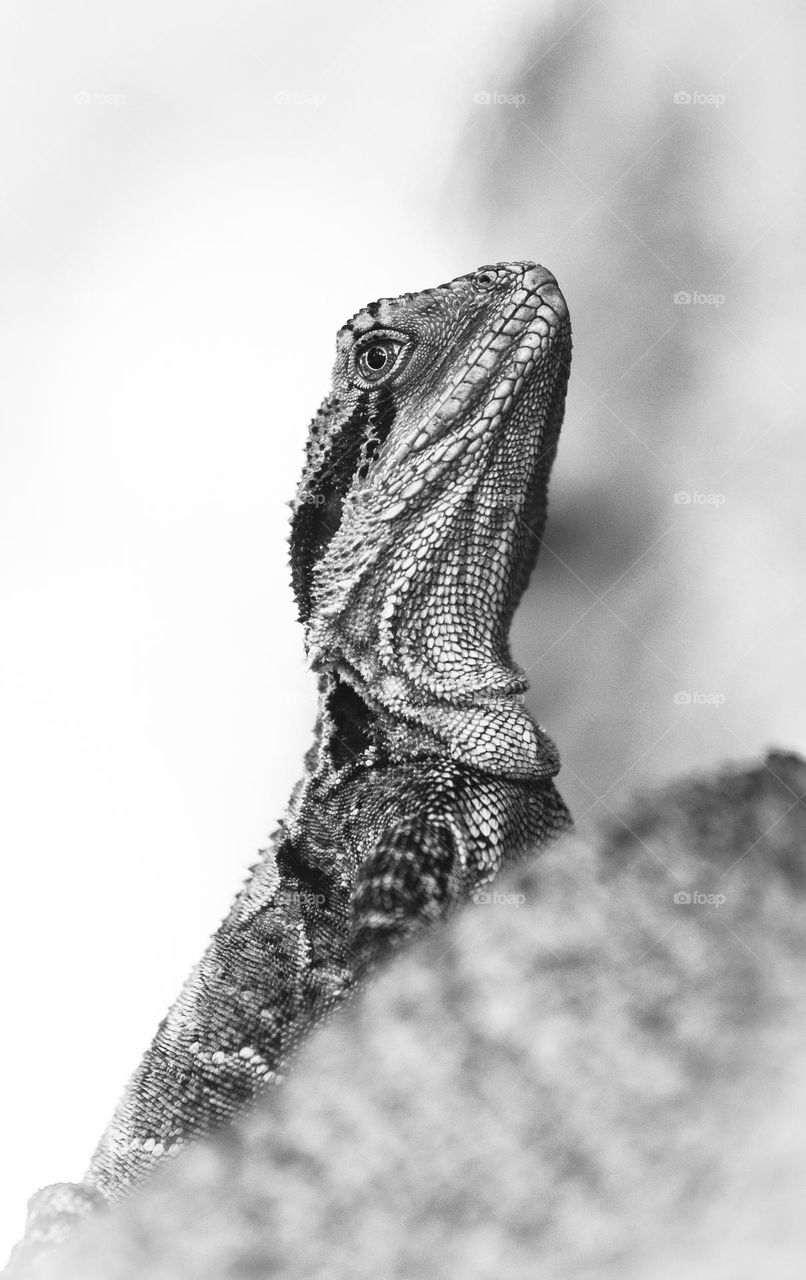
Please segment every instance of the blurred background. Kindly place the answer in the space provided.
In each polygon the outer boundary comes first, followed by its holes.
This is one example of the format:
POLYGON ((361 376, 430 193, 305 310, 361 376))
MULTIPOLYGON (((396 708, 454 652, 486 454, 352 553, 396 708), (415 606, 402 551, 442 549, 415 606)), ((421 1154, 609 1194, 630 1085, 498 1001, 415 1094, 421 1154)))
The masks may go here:
POLYGON ((310 737, 315 705, 288 583, 285 530, 308 421, 327 388, 337 326, 367 300, 430 286, 488 262, 532 257, 554 270, 571 307, 576 349, 544 552, 515 626, 514 653, 531 678, 530 706, 562 749, 561 787, 583 829, 653 779, 763 753, 770 744, 806 747, 802 634, 806 604, 802 486, 804 229, 804 7, 799 3, 544 2, 519 0, 275 5, 248 0, 141 0, 135 7, 90 0, 6 0, 0 19, 3 301, 0 319, 0 794, 3 1086, 0 1092, 0 1254, 22 1230, 26 1196, 42 1183, 79 1178, 127 1077, 282 811, 310 737))

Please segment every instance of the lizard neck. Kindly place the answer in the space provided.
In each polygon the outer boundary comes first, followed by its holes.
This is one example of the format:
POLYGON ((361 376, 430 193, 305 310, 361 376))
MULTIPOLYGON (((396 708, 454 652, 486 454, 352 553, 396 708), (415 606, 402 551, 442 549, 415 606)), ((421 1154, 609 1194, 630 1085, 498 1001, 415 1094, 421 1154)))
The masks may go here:
MULTIPOLYGON (((349 690, 371 711, 376 758, 402 759, 425 754, 442 755, 486 772, 519 778, 553 776, 559 766, 556 750, 522 704, 529 682, 510 657, 509 634, 513 614, 536 557, 546 515, 546 494, 554 441, 546 449, 521 452, 516 480, 506 448, 478 451, 432 501, 424 518, 394 523, 363 508, 360 493, 345 505, 337 541, 344 549, 339 573, 330 575, 327 605, 314 610, 305 629, 311 665, 349 690), (370 561, 365 552, 368 545, 376 552, 370 561)), ((512 416, 512 436, 522 439, 518 410, 512 416)))
POLYGON ((522 673, 512 663, 507 639, 514 605, 515 557, 520 519, 516 507, 495 504, 495 488, 487 487, 491 501, 486 502, 484 489, 459 485, 445 491, 429 514, 437 536, 430 540, 422 537, 420 528, 373 532, 376 547, 385 533, 385 554, 369 567, 357 564, 358 572, 352 579, 346 572, 332 593, 327 609, 314 614, 308 628, 308 649, 313 664, 322 670, 331 667, 359 682, 365 694, 394 714, 409 706, 443 702, 468 706, 523 693, 528 686, 522 673), (485 521, 472 520, 472 514, 482 508, 485 521))

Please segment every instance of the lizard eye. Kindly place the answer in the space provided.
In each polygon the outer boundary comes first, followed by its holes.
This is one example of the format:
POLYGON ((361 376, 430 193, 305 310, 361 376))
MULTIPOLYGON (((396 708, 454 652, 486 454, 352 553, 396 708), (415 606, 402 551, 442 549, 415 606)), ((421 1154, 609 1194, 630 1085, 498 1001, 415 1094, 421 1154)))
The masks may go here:
POLYGON ((354 357, 354 370, 363 381, 373 383, 378 382, 388 377, 397 365, 404 343, 389 337, 374 337, 356 350, 354 357))

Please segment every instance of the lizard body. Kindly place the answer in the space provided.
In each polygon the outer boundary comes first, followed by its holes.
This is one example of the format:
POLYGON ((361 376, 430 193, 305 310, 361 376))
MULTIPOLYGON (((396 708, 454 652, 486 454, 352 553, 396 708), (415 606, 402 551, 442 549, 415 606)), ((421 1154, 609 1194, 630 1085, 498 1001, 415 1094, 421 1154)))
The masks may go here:
POLYGON ((544 845, 569 825, 568 813, 553 783, 559 763, 555 747, 522 705, 527 680, 510 659, 508 636, 512 617, 536 558, 545 519, 547 486, 562 419, 570 357, 570 327, 565 303, 552 274, 530 262, 488 266, 433 289, 371 303, 339 330, 332 388, 310 426, 305 465, 292 509, 291 552, 293 584, 311 663, 319 678, 319 711, 314 740, 287 814, 154 1038, 97 1148, 83 1184, 57 1184, 33 1197, 28 1239, 55 1240, 88 1207, 117 1200, 169 1155, 245 1107, 267 1083, 276 1082, 304 1034, 353 989, 356 980, 391 947, 449 911, 516 856, 544 845))

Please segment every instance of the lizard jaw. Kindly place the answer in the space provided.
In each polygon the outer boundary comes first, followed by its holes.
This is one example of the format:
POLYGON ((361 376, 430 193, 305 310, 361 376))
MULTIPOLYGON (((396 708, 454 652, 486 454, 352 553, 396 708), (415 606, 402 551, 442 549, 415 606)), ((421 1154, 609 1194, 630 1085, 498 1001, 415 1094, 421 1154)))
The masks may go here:
POLYGON ((407 512, 409 501, 437 482, 464 455, 471 457, 498 433, 535 372, 551 360, 552 352, 567 359, 567 336, 570 332, 567 307, 554 276, 543 267, 527 263, 513 264, 523 268, 485 332, 475 341, 462 365, 454 371, 441 395, 410 423, 405 423, 380 457, 362 496, 366 500, 373 490, 383 494, 384 504, 377 518, 392 522, 407 512))
MULTIPOLYGON (((515 289, 488 331, 473 348, 462 368, 456 373, 443 394, 422 421, 413 427, 389 455, 396 465, 409 453, 419 451, 440 440, 459 420, 471 418, 481 401, 480 419, 491 421, 507 412, 525 380, 534 370, 536 362, 546 354, 559 329, 568 324, 567 307, 553 276, 540 267, 531 267, 523 274, 521 287, 515 289)), ((457 433, 460 438, 470 433, 465 426, 457 433)))

